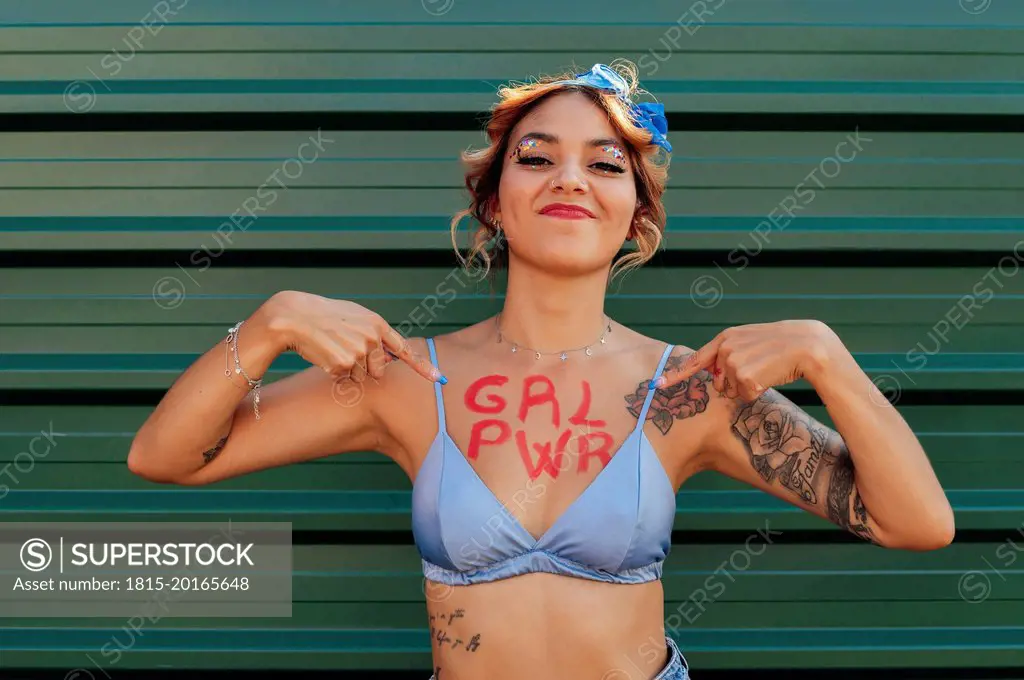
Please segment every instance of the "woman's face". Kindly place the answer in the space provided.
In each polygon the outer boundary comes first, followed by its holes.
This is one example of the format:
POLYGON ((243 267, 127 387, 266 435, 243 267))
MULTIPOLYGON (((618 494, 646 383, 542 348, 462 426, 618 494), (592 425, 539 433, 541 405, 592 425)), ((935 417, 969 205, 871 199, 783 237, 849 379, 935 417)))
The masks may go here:
POLYGON ((558 274, 574 275, 608 268, 627 236, 638 204, 633 171, 626 147, 603 110, 581 93, 568 92, 552 96, 530 112, 513 129, 505 154, 498 195, 499 204, 496 214, 507 237, 511 260, 523 260, 538 268, 558 274), (578 210, 558 210, 557 204, 570 206, 578 210))

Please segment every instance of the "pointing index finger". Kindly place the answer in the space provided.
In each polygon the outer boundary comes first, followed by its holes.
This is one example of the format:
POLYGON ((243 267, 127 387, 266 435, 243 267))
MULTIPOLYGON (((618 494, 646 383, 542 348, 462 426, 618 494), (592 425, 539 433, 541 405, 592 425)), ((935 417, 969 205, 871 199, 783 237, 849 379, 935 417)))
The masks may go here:
POLYGON ((717 358, 717 353, 720 342, 717 337, 693 353, 685 359, 678 370, 666 371, 656 380, 651 383, 650 388, 659 389, 677 384, 687 379, 699 371, 713 366, 717 358))
POLYGON ((447 383, 447 379, 438 369, 433 366, 432 362, 412 352, 407 341, 394 329, 383 334, 382 338, 384 350, 395 359, 403 361, 425 378, 433 382, 439 382, 443 385, 447 383))

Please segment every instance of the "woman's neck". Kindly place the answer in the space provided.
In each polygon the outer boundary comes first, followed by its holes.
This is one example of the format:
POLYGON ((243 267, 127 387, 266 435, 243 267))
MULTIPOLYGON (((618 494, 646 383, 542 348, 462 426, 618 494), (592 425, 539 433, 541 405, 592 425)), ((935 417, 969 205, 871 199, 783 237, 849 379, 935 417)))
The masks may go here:
POLYGON ((591 274, 562 277, 534 269, 527 270, 523 267, 513 267, 509 272, 506 300, 499 319, 502 335, 507 341, 542 352, 553 352, 584 347, 596 343, 606 328, 604 304, 608 271, 597 271, 591 274))

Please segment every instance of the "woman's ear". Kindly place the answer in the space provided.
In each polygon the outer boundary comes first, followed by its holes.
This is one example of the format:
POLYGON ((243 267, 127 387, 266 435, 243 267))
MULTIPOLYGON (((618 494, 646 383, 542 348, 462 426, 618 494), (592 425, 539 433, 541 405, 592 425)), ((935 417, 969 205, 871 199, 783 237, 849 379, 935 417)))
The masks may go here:
POLYGON ((641 206, 638 201, 638 207, 634 214, 627 234, 626 241, 632 241, 634 240, 639 229, 639 223, 647 213, 646 209, 641 206))

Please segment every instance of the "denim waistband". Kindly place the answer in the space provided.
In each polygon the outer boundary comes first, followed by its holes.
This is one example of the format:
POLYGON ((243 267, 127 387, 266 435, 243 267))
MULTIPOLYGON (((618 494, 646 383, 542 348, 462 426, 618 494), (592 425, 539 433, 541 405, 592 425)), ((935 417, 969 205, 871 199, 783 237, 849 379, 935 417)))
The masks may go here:
POLYGON ((666 643, 671 653, 671 657, 665 667, 657 674, 653 680, 691 680, 688 671, 688 665, 681 651, 675 641, 670 637, 666 636, 666 643))

